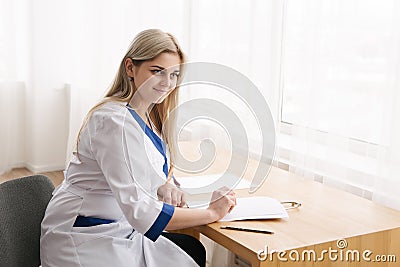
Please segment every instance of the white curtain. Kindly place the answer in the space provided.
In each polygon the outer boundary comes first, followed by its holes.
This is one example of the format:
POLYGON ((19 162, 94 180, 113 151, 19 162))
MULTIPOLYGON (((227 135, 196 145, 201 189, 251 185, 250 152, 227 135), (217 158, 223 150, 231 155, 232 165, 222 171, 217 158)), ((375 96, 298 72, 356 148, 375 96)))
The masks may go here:
MULTIPOLYGON (((256 85, 266 99, 269 105, 274 118, 278 118, 279 110, 279 78, 281 44, 282 22, 283 2, 258 0, 254 1, 243 1, 203 0, 191 2, 189 24, 190 22, 190 39, 189 56, 191 61, 202 61, 219 63, 234 68, 251 79, 256 85)), ((228 105, 239 117, 247 132, 250 152, 254 154, 260 153, 261 141, 256 122, 251 112, 242 101, 227 91, 216 86, 202 86, 192 87, 187 90, 184 100, 200 98, 212 99, 228 105)), ((203 242, 207 244, 208 262, 213 266, 240 266, 234 262, 234 256, 229 251, 203 237, 203 242)), ((198 127, 192 124, 194 131, 192 138, 210 138, 216 141, 218 145, 226 145, 226 140, 231 133, 226 134, 221 128, 218 132, 218 125, 209 121, 206 125, 200 119, 198 127)))
POLYGON ((8 171, 12 168, 24 166, 25 156, 24 158, 25 148, 25 133, 26 129, 25 124, 25 85, 21 82, 0 82, 0 106, 1 110, 0 115, 1 128, 0 133, 0 152, 0 174, 4 172, 8 171))
POLYGON ((26 138, 25 134, 27 130, 26 123, 26 112, 28 112, 26 101, 26 86, 29 82, 29 69, 25 63, 29 56, 29 48, 23 45, 30 39, 27 33, 28 25, 28 12, 24 1, 8 1, 2 0, 0 3, 0 121, 1 125, 0 136, 0 174, 9 170, 12 168, 24 166, 25 158, 26 138))
POLYGON ((327 0, 301 1, 287 0, 285 3, 282 72, 282 109, 279 140, 279 160, 286 165, 289 170, 392 207, 400 210, 400 180, 396 174, 400 165, 398 134, 400 117, 399 107, 400 25, 400 6, 397 0, 378 1, 372 0, 331 1, 327 0))
MULTIPOLYGON (((278 118, 279 110, 279 77, 282 21, 282 1, 265 1, 261 0, 251 1, 235 0, 231 1, 217 0, 191 1, 189 18, 190 28, 190 40, 189 55, 190 61, 210 62, 217 63, 233 68, 251 79, 268 103, 274 118, 278 118)), ((184 100, 202 98, 215 100, 229 107, 239 118, 246 131, 248 142, 248 148, 251 154, 255 156, 261 153, 260 143, 262 142, 257 120, 251 110, 245 101, 226 89, 213 85, 193 85, 184 89, 184 100)), ((230 142, 229 138, 237 133, 228 133, 217 122, 197 120, 191 123, 193 133, 192 138, 210 138, 220 145, 230 148, 230 142)))
POLYGON ((7 125, 7 131, 1 132, 0 147, 3 156, 0 165, 0 173, 18 166, 24 166, 34 171, 39 172, 63 169, 75 142, 77 131, 88 109, 103 96, 115 75, 120 62, 134 36, 140 31, 149 28, 159 28, 175 34, 184 48, 188 47, 187 27, 185 23, 187 4, 180 0, 167 1, 134 1, 122 0, 110 2, 106 0, 68 1, 39 0, 34 2, 27 0, 0 0, 0 54, 1 122, 2 128, 7 125), (19 134, 20 129, 9 124, 15 119, 24 126, 23 135, 19 134), (23 95, 16 97, 16 85, 23 95), (10 143, 19 145, 17 151, 10 143))

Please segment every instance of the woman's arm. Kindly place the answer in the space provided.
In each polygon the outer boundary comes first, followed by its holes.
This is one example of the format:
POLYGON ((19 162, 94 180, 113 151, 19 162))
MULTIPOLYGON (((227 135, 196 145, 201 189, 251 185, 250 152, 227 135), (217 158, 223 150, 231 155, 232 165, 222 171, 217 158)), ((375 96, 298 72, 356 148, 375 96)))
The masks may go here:
POLYGON ((173 215, 166 227, 166 230, 174 230, 186 228, 195 226, 202 225, 214 222, 224 217, 236 204, 236 198, 234 192, 232 191, 227 192, 226 190, 218 190, 213 193, 212 197, 212 201, 207 209, 194 209, 182 208, 176 207, 173 215))

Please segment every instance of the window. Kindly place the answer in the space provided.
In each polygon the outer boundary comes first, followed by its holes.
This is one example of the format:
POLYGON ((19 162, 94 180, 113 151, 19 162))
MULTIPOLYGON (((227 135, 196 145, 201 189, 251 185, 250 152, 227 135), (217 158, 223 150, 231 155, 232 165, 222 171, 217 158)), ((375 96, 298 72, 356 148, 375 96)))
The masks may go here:
POLYGON ((380 122, 383 116, 384 92, 394 78, 395 73, 391 71, 394 63, 393 54, 395 48, 393 31, 397 31, 393 22, 393 7, 394 1, 287 1, 285 19, 284 55, 282 111, 282 122, 310 128, 320 131, 377 144, 381 141, 381 131, 380 122))
POLYGON ((354 193, 370 198, 375 178, 380 176, 379 154, 389 147, 386 136, 392 117, 392 99, 398 76, 396 72, 400 61, 398 49, 399 41, 397 14, 399 7, 395 0, 379 1, 370 0, 364 1, 357 0, 343 1, 312 0, 302 1, 286 0, 283 23, 284 35, 282 42, 281 90, 281 128, 278 147, 279 160, 301 174, 322 182, 331 183, 354 193))

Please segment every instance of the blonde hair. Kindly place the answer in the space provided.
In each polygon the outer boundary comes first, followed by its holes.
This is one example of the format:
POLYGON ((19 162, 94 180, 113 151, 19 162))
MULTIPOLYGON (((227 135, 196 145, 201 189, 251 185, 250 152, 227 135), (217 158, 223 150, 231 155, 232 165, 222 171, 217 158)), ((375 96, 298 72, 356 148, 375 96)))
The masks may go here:
MULTIPOLYGON (((134 83, 126 73, 125 64, 126 59, 130 58, 135 66, 140 66, 143 62, 151 60, 155 58, 162 53, 168 53, 177 54, 180 59, 180 64, 186 63, 186 58, 179 45, 176 39, 172 34, 164 32, 158 29, 149 29, 141 32, 135 37, 120 64, 118 72, 111 86, 103 99, 93 107, 88 112, 79 131, 76 143, 76 149, 79 157, 78 146, 80 133, 95 110, 104 104, 111 101, 128 102, 132 99, 137 89, 134 83)), ((154 105, 149 115, 158 131, 162 134, 170 153, 171 159, 171 168, 173 164, 175 158, 177 146, 176 139, 176 112, 170 113, 178 105, 178 97, 179 87, 183 74, 183 65, 181 65, 177 84, 178 86, 160 103, 154 105)))

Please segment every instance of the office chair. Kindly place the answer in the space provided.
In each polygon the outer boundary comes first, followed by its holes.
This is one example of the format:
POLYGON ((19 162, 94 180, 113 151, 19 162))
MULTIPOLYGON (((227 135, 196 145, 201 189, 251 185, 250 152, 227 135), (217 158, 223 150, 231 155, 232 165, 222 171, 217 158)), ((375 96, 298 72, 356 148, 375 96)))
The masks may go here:
POLYGON ((9 267, 38 267, 40 264, 40 241, 41 222, 48 203, 51 198, 54 187, 53 183, 46 176, 40 175, 34 175, 11 180, 0 184, 0 266, 9 267))

